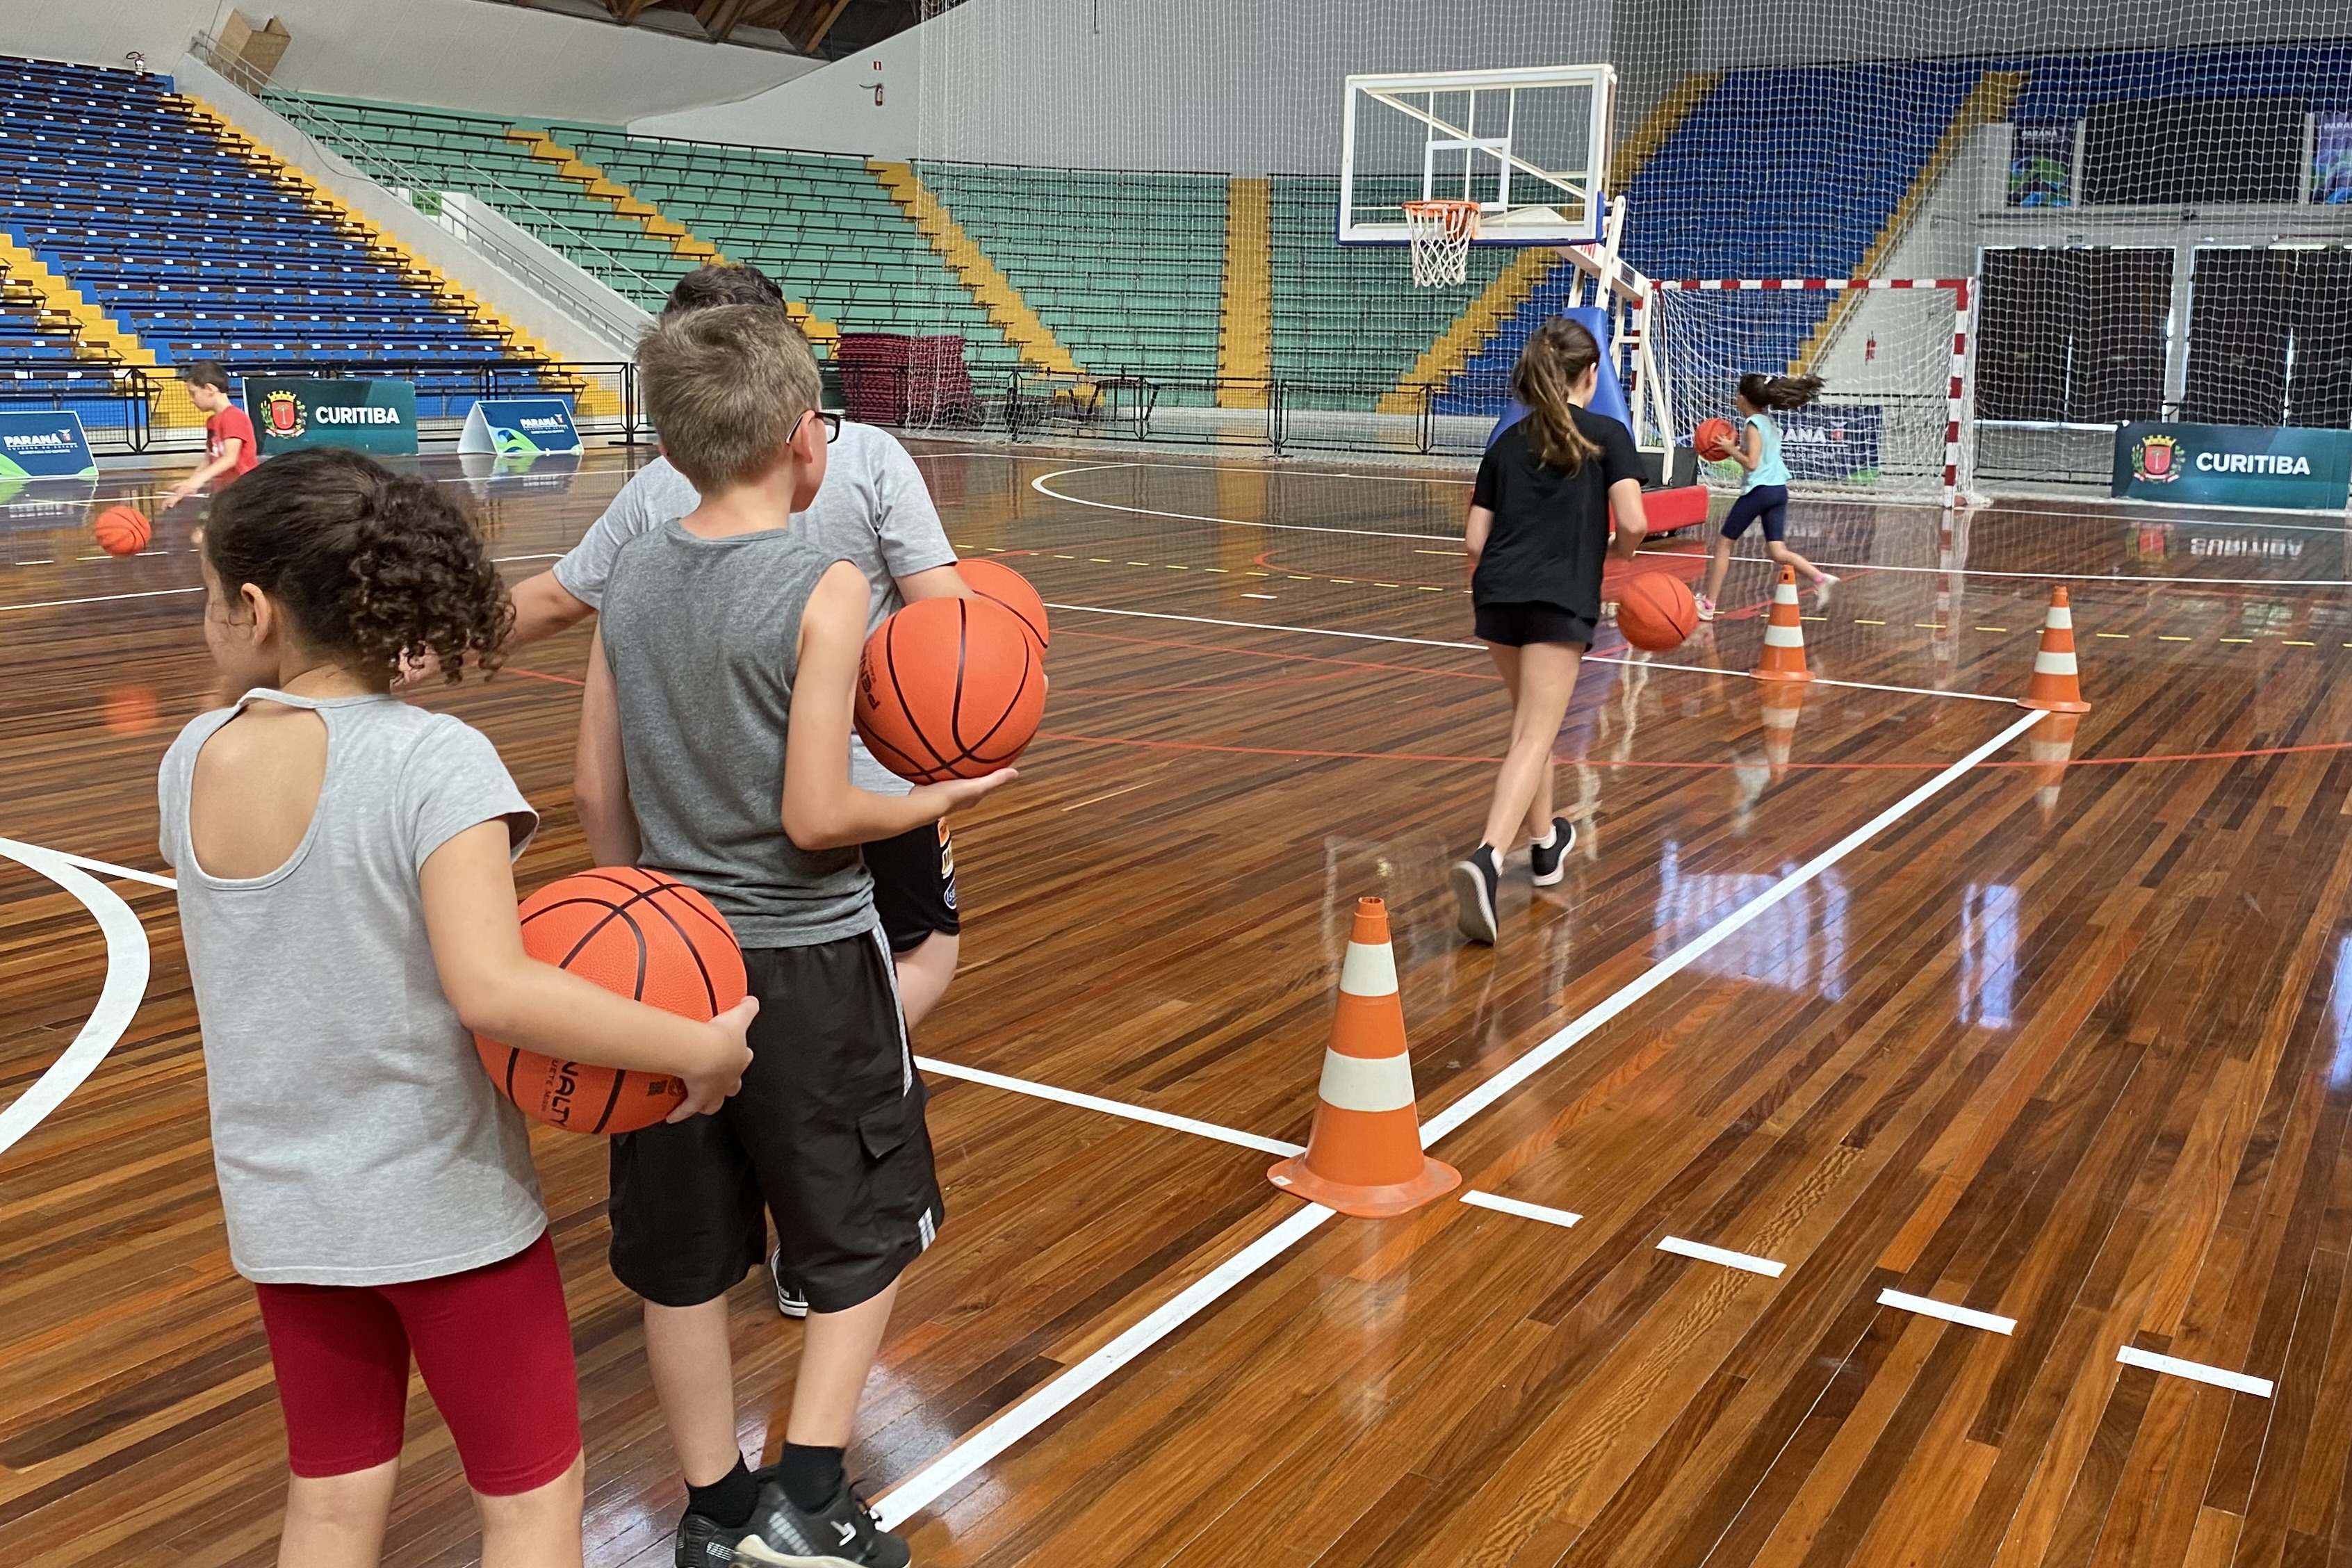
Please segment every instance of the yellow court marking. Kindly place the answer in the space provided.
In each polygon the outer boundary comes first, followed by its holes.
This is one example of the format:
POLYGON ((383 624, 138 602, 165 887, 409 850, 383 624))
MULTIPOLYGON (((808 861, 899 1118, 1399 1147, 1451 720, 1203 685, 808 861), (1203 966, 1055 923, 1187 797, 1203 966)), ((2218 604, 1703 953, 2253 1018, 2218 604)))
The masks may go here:
POLYGON ((2249 644, 2255 639, 2242 637, 2221 637, 2220 642, 2226 644, 2249 644))
POLYGON ((2097 637, 2119 640, 2129 640, 2130 634, 2118 634, 2104 632, 2097 632, 2094 634, 2097 637))
POLYGON ((1978 626, 1973 628, 1980 632, 2007 633, 2010 628, 2000 626, 1978 626))
POLYGON ((2316 647, 2315 643, 2310 641, 2284 639, 2282 646, 2294 647, 2316 647))
POLYGON ((1828 617, 1824 616, 1801 616, 1801 620, 1813 622, 1826 622, 1828 617))
MULTIPOLYGON (((2172 636, 2158 634, 2157 639, 2172 642, 2188 642, 2193 639, 2187 637, 2172 636)), ((2352 644, 2347 644, 2347 647, 2352 647, 2352 644)))
POLYGON ((1855 625, 1882 626, 1888 624, 1882 620, 1863 619, 1857 618, 1855 625))
POLYGON ((1415 548, 1412 552, 1432 555, 1460 556, 1466 552, 1456 550, 1431 550, 1415 548))
POLYGON ((1204 567, 1201 569, 1205 573, 1218 574, 1227 574, 1227 569, 1204 567))
POLYGON ((1942 630, 1947 629, 1944 626, 1933 623, 1913 623, 1915 629, 1921 629, 1942 630))

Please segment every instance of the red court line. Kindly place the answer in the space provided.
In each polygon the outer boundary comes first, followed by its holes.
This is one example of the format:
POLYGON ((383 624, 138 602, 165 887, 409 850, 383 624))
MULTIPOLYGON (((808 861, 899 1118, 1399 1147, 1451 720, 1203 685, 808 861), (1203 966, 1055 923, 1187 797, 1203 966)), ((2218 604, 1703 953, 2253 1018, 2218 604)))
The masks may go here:
POLYGON ((503 665, 493 674, 511 674, 578 688, 584 688, 584 681, 579 679, 562 676, 514 665, 503 665))

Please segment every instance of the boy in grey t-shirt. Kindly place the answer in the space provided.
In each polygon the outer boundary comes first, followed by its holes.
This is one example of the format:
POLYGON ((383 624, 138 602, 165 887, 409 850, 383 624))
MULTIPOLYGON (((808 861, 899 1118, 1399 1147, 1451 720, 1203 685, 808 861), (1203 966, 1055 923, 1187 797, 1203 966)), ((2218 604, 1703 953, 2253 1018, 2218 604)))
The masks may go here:
POLYGON ((754 306, 667 315, 640 344, 641 385, 671 459, 701 498, 695 508, 618 551, 583 697, 575 799, 589 846, 601 864, 639 864, 677 876, 711 899, 739 935, 751 991, 764 1005, 740 1093, 717 1114, 614 1139, 610 1210, 614 1275, 644 1300, 648 1360, 689 1492, 675 1544, 677 1563, 818 1560, 903 1568, 909 1555, 850 1492, 842 1459, 904 1268, 931 1242, 942 1214, 922 1104, 858 846, 927 826, 1010 779, 1012 773, 882 795, 856 787, 848 773, 850 710, 869 605, 865 576, 795 521, 824 480, 827 455, 813 356, 786 315, 754 306), (778 1225, 777 1274, 797 1287, 809 1317, 782 1454, 756 1477, 737 1449, 732 1386, 726 1292, 766 1256, 769 1216, 778 1225))
MULTIPOLYGON (((869 584, 868 631, 908 602, 929 597, 970 596, 941 521, 913 458, 893 437, 877 427, 826 416, 830 441, 823 486, 794 520, 794 526, 857 566, 869 584)), ((961 925, 950 837, 942 823, 862 847, 909 1026, 919 1024, 947 990, 959 961, 961 925)), ((567 629, 600 611, 615 561, 627 542, 693 510, 702 500, 694 485, 665 457, 637 470, 575 546, 553 568, 524 580, 512 590, 516 616, 507 647, 520 647, 567 629)), ((774 282, 750 265, 728 264, 702 268, 677 281, 663 315, 735 303, 784 310, 784 297, 774 282)), ((860 789, 899 795, 909 787, 879 765, 853 733, 851 742, 853 778, 860 789)), ((780 1305, 794 1316, 803 1310, 779 1277, 780 1305)))

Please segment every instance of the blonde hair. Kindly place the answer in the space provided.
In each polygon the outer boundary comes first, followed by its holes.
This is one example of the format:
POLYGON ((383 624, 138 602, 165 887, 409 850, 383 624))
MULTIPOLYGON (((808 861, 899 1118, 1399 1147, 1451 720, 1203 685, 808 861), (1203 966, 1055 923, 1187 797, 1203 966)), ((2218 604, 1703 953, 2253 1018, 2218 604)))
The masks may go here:
POLYGON ((755 480, 776 465, 799 422, 818 405, 821 391, 817 366, 808 343, 787 315, 766 305, 725 305, 658 317, 639 339, 636 360, 645 405, 671 464, 703 494, 755 480))
POLYGON ((1530 335, 1512 374, 1512 392, 1532 413, 1534 455, 1545 464, 1575 475, 1585 460, 1598 456, 1601 448, 1576 426, 1570 393, 1584 374, 1597 364, 1601 353, 1592 332, 1580 322, 1557 317, 1546 321, 1530 335))

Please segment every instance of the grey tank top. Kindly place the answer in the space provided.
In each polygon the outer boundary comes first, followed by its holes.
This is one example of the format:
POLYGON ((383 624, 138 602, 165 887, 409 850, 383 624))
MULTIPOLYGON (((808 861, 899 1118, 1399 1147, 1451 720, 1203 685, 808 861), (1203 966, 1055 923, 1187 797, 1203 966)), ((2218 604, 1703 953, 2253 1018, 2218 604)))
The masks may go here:
POLYGON ((747 949, 809 946, 865 933, 876 925, 871 881, 856 847, 804 851, 787 837, 781 821, 783 771, 801 620, 809 595, 835 557, 791 528, 713 539, 696 537, 673 520, 628 542, 615 560, 600 614, 604 657, 614 680, 629 792, 641 835, 641 865, 676 877, 710 898, 747 949))

